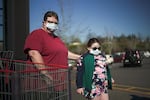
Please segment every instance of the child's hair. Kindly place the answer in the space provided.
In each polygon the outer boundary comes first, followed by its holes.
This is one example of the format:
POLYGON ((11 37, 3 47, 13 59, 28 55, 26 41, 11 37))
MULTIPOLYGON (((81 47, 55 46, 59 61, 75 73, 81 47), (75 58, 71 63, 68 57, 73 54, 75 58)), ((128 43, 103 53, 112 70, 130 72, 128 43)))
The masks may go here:
POLYGON ((89 39, 89 40, 87 44, 87 47, 91 47, 93 43, 99 43, 100 44, 99 40, 96 38, 93 38, 89 39))

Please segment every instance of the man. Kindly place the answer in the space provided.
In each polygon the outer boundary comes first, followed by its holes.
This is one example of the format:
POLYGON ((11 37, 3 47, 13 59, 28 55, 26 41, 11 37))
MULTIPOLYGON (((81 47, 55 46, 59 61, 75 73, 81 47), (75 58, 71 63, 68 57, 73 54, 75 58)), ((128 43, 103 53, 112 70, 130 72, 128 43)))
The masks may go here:
MULTIPOLYGON (((63 77, 67 74, 63 73, 60 73, 60 74, 56 76, 60 78, 58 79, 56 79, 55 75, 50 75, 48 70, 42 70, 41 69, 45 68, 45 65, 48 66, 51 64, 55 65, 64 66, 68 66, 68 58, 71 59, 75 60, 79 59, 80 55, 75 54, 69 51, 61 39, 56 35, 55 36, 55 32, 58 28, 59 19, 57 13, 53 11, 49 11, 45 13, 43 20, 43 24, 41 28, 37 29, 30 33, 25 42, 24 51, 27 55, 28 56, 28 60, 32 62, 36 65, 36 68, 40 70, 42 74, 43 74, 47 77, 45 79, 48 84, 50 82, 46 80, 51 79, 49 80, 53 80, 51 81, 56 80, 62 79, 60 80, 61 82, 63 78, 65 81, 65 77, 63 77)), ((59 90, 63 88, 62 87, 64 88, 66 86, 61 86, 56 88, 59 90)), ((53 67, 55 67, 54 65, 53 67)))

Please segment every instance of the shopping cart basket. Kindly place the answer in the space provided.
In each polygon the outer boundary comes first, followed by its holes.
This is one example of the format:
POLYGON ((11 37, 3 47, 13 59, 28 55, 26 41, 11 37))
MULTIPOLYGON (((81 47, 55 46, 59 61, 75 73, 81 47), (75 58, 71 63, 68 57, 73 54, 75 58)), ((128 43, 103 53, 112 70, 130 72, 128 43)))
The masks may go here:
MULTIPOLYGON (((9 59, 9 60, 13 60, 14 55, 14 51, 7 50, 9 51, 0 51, 0 58, 9 59)), ((5 69, 3 67, 5 66, 1 66, 2 62, 0 60, 0 69, 5 69)))
POLYGON ((12 60, 11 61, 7 59, 0 59, 2 63, 1 66, 5 67, 5 69, 0 69, 0 73, 4 73, 2 74, 0 74, 0 79, 4 79, 2 80, 0 80, 0 100, 71 100, 70 92, 70 88, 69 73, 70 72, 68 67, 59 65, 55 65, 51 64, 52 65, 35 64, 24 61, 12 60), (37 66, 39 65, 44 67, 42 68, 39 69, 37 66))

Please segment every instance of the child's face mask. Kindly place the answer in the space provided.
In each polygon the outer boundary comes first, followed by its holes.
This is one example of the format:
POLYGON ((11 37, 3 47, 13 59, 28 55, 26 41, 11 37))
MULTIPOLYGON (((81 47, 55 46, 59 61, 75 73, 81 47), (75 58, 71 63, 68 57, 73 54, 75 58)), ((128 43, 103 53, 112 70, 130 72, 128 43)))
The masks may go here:
POLYGON ((98 55, 102 52, 98 49, 94 50, 96 49, 92 49, 91 48, 90 53, 94 55, 98 55))

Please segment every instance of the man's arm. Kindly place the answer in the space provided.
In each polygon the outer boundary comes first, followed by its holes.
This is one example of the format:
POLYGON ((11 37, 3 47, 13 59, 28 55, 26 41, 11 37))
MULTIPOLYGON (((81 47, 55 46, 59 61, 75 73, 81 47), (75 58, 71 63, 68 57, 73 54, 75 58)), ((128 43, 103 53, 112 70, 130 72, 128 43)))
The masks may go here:
POLYGON ((28 53, 33 63, 45 64, 44 63, 43 59, 40 53, 38 52, 40 51, 34 50, 30 50, 28 53))
MULTIPOLYGON (((45 67, 43 59, 40 53, 38 52, 40 51, 34 50, 30 50, 28 53, 33 63, 35 63, 36 68, 40 70, 40 69, 44 69, 45 67)), ((47 70, 42 70, 41 73, 48 77, 52 80, 52 77, 50 77, 47 70)))
POLYGON ((80 55, 73 53, 69 51, 68 52, 68 58, 74 60, 78 60, 80 57, 80 55))

